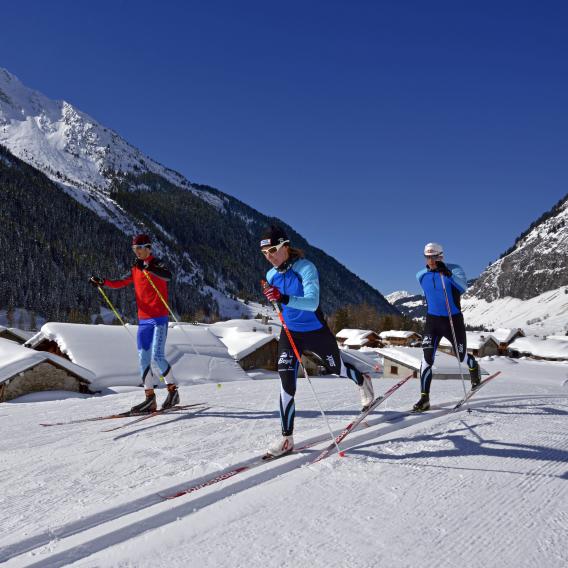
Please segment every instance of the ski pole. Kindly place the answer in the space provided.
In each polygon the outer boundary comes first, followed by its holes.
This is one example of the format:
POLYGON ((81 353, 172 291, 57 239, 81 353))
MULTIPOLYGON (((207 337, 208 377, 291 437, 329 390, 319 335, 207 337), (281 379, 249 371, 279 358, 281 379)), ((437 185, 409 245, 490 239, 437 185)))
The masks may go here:
MULTIPOLYGON (((100 285, 97 288, 107 303, 114 314, 121 323, 132 339, 137 347, 137 340, 132 334, 108 297, 100 285)), ((160 381, 165 382, 164 377, 159 372, 159 377, 160 381)), ((152 375, 154 370, 151 369, 152 375)))
MULTIPOLYGON (((440 272, 440 276, 446 304, 452 335, 454 343, 454 348, 456 356, 458 363, 460 375, 462 379, 462 384, 464 392, 464 396, 467 396, 467 390, 465 384, 465 380, 462 369, 461 361, 459 355, 456 335, 453 323, 450 305, 444 280, 443 274, 440 272)), ((466 402, 468 412, 472 412, 471 411, 467 402, 466 402)))
POLYGON ((188 341, 196 355, 200 355, 199 354, 189 336, 185 331, 185 329, 181 326, 179 321, 171 309, 168 303, 155 285, 146 269, 142 271, 146 277, 154 290, 177 324, 180 325, 180 328, 186 337, 188 341))
MULTIPOLYGON (((319 407, 320 412, 323 418, 333 442, 340 457, 344 457, 345 453, 340 450, 329 424, 329 423, 317 394, 303 363, 300 355, 286 323, 284 319, 280 308, 277 302, 271 302, 272 305, 277 314, 298 362, 301 369, 311 388, 314 397, 319 407)), ((261 282, 262 287, 265 288, 269 285, 264 279, 261 282)))

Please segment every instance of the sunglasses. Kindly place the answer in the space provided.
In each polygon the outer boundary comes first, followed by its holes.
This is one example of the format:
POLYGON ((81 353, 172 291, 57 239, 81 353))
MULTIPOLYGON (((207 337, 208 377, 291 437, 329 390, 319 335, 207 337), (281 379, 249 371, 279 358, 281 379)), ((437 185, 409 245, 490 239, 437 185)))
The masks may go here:
POLYGON ((151 248, 151 245, 149 244, 143 244, 139 245, 132 245, 132 249, 133 251, 145 249, 143 248, 151 248))
POLYGON ((284 245, 289 243, 289 239, 279 244, 268 248, 266 249, 261 249, 261 253, 266 256, 276 254, 284 245))

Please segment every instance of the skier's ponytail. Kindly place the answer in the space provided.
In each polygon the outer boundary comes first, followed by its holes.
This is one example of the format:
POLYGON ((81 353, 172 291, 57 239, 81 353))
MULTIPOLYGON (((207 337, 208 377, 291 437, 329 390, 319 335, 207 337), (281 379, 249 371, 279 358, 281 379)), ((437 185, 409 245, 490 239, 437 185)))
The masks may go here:
POLYGON ((289 246, 288 249, 289 256, 288 259, 290 261, 294 261, 305 257, 305 252, 301 249, 289 246))

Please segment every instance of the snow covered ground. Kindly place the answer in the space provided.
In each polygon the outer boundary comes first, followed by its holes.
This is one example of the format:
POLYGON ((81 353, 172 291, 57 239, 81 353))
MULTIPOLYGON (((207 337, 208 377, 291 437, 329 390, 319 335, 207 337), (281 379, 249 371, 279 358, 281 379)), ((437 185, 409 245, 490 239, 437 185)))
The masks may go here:
MULTIPOLYGON (((568 364, 497 358, 481 362, 489 372, 503 372, 471 401, 472 413, 447 414, 444 410, 463 395, 460 381, 434 381, 432 392, 433 411, 419 416, 404 413, 418 397, 419 383, 412 379, 367 421, 366 427, 346 438, 346 458, 331 457, 314 465, 308 464, 326 442, 170 501, 161 497, 258 454, 279 430, 277 407, 279 384, 274 374, 260 374, 246 381, 181 386, 182 403, 205 402, 206 407, 155 417, 110 433, 102 431, 129 419, 44 427, 40 423, 84 418, 123 410, 141 399, 141 390, 123 386, 116 394, 89 398, 72 393, 34 394, 0 406, 1 454, 0 560, 6 567, 31 566, 306 567, 430 567, 565 567, 568 563, 568 364)), ((313 381, 335 431, 339 430, 357 414, 358 392, 349 380, 318 378, 313 381)), ((296 442, 326 434, 308 385, 300 379, 297 401, 296 442)), ((381 393, 394 383, 388 379, 375 379, 375 389, 381 393)))
POLYGON ((462 299, 462 307, 466 323, 470 325, 482 325, 488 328, 522 328, 527 335, 537 335, 542 336, 554 334, 565 335, 568 331, 568 286, 564 286, 555 290, 549 291, 528 300, 521 300, 517 298, 506 297, 490 302, 473 297, 466 297, 462 299))

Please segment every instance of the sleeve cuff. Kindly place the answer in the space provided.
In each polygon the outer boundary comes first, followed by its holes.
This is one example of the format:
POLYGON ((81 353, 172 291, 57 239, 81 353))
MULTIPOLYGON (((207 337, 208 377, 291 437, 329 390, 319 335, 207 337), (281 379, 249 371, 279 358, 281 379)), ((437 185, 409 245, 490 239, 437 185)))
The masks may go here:
POLYGON ((286 305, 287 305, 290 299, 290 296, 286 294, 282 294, 281 296, 280 303, 286 305))

